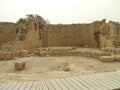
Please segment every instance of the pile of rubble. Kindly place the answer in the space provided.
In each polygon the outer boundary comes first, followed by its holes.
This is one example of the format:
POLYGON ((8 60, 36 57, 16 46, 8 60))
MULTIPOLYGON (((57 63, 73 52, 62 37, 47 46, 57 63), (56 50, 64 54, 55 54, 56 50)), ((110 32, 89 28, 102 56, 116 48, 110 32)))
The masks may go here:
POLYGON ((102 48, 102 51, 106 52, 111 53, 111 56, 103 56, 99 59, 102 61, 120 61, 120 48, 116 48, 106 47, 107 48, 102 48))

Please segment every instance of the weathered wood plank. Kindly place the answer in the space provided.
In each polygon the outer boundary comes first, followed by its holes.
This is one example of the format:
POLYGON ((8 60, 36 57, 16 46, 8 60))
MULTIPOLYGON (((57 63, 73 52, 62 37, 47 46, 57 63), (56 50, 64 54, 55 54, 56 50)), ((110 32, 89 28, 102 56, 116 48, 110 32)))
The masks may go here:
MULTIPOLYGON (((40 88, 41 82, 38 81, 36 82, 37 86, 36 84, 36 89, 34 90, 40 90, 40 88)), ((32 90, 32 88, 30 89, 32 90)))
POLYGON ((7 90, 13 90, 14 88, 15 86, 16 88, 17 82, 10 82, 12 83, 11 86, 6 89, 7 90))
POLYGON ((94 79, 95 77, 96 81, 97 79, 99 83, 104 84, 102 85, 106 87, 110 89, 108 90, 113 89, 113 85, 111 86, 108 82, 106 83, 107 82, 103 79, 100 79, 100 77, 97 77, 93 76, 94 79))
POLYGON ((42 86, 43 86, 42 90, 50 90, 50 89, 46 84, 44 80, 42 86))
POLYGON ((34 82, 16 82, 4 83, 0 83, 0 90, 120 90, 120 70, 118 73, 118 71, 116 72, 111 72, 99 74, 95 74, 84 76, 76 77, 61 79, 53 80, 49 80, 37 82, 36 81, 34 82))
POLYGON ((87 82, 77 77, 74 77, 75 79, 84 85, 90 90, 96 90, 96 88, 95 88, 87 82))
POLYGON ((76 89, 69 81, 65 79, 61 79, 61 81, 68 89, 69 90, 76 90, 76 89))
POLYGON ((55 80, 55 82, 59 84, 60 87, 61 85, 62 90, 68 90, 68 88, 63 84, 61 80, 55 80))
POLYGON ((97 74, 100 78, 106 80, 104 81, 109 81, 107 82, 117 87, 119 87, 120 86, 118 82, 111 78, 106 75, 101 75, 97 74))
POLYGON ((33 82, 29 81, 31 82, 26 82, 28 83, 25 88, 25 90, 30 90, 33 84, 33 82))
POLYGON ((5 86, 9 83, 1 83, 0 90, 3 90, 4 87, 7 87, 5 86))
POLYGON ((39 82, 33 82, 33 83, 30 89, 33 90, 37 90, 37 89, 39 85, 38 86, 39 82))
POLYGON ((46 84, 49 88, 49 90, 56 90, 55 86, 49 81, 51 80, 48 80, 44 82, 46 83, 46 84))
POLYGON ((78 81, 74 78, 70 78, 71 81, 75 84, 76 84, 77 87, 79 87, 79 89, 84 90, 89 90, 89 88, 80 82, 78 81))
POLYGON ((62 90, 62 87, 54 80, 50 80, 50 81, 53 85, 56 90, 62 90))
POLYGON ((39 82, 39 89, 37 90, 43 90, 43 81, 39 82))
POLYGON ((10 83, 5 83, 7 84, 0 89, 1 90, 6 90, 12 85, 11 81, 10 83))
POLYGON ((97 74, 95 74, 94 78, 95 78, 104 83, 104 84, 109 86, 109 89, 117 88, 117 86, 113 85, 110 80, 106 79, 105 77, 101 77, 97 74))
POLYGON ((115 78, 111 76, 111 77, 108 75, 104 75, 104 79, 105 78, 111 81, 112 83, 113 84, 119 87, 120 87, 120 81, 116 80, 115 78))
POLYGON ((120 75, 112 74, 107 74, 107 76, 113 78, 111 79, 117 80, 120 84, 120 75))
POLYGON ((20 82, 18 83, 17 83, 13 89, 10 90, 19 90, 21 87, 23 83, 24 82, 20 82))
POLYGON ((93 87, 94 85, 96 89, 103 90, 107 89, 107 88, 103 86, 101 87, 100 83, 95 80, 91 79, 92 78, 88 76, 90 75, 86 76, 84 76, 83 79, 92 84, 93 84, 93 87))
POLYGON ((67 82, 68 83, 76 90, 79 90, 77 89, 82 90, 83 90, 83 89, 74 83, 70 78, 67 78, 65 79, 67 82))
POLYGON ((108 90, 109 89, 109 85, 104 84, 103 82, 95 78, 94 75, 89 75, 88 77, 94 81, 95 81, 97 85, 101 86, 103 90, 106 89, 104 90, 108 90))
POLYGON ((19 90, 25 90, 26 85, 27 87, 28 82, 20 82, 22 83, 20 87, 19 86, 19 90))

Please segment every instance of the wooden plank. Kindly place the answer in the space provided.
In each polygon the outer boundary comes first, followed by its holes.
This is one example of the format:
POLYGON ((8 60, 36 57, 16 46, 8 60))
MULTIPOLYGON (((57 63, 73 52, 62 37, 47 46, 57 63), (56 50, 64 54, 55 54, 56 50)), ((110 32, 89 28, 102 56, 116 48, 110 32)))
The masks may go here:
POLYGON ((111 84, 117 87, 119 87, 120 85, 119 86, 118 82, 111 78, 106 75, 101 75, 97 74, 98 76, 102 78, 106 81, 107 81, 111 84))
POLYGON ((107 75, 107 76, 112 78, 120 82, 120 75, 112 74, 111 74, 107 75))
POLYGON ((118 73, 118 71, 116 72, 111 72, 98 74, 94 74, 86 76, 83 76, 71 78, 60 79, 54 80, 50 80, 39 82, 16 82, 4 83, 0 83, 0 90, 31 90, 29 89, 34 90, 106 90, 110 89, 112 90, 116 90, 120 89, 120 70, 118 73))
POLYGON ((88 76, 88 77, 96 82, 96 84, 101 86, 103 89, 103 90, 106 89, 104 90, 109 89, 109 85, 104 84, 103 82, 95 78, 95 76, 91 75, 88 76))
POLYGON ((68 90, 68 89, 60 80, 59 78, 59 80, 55 80, 55 82, 59 84, 60 87, 61 85, 62 90, 68 90))
POLYGON ((4 90, 2 89, 7 86, 8 83, 1 83, 0 90, 4 90))
POLYGON ((105 84, 105 85, 109 85, 109 89, 117 88, 118 87, 112 84, 114 82, 109 81, 111 80, 105 79, 106 78, 99 76, 101 75, 95 74, 94 78, 95 78, 99 80, 105 84))
POLYGON ((43 81, 39 82, 39 89, 37 90, 43 90, 43 81))
POLYGON ((53 85, 56 90, 62 90, 61 86, 56 82, 54 81, 56 80, 50 80, 50 81, 53 85))
POLYGON ((36 90, 40 90, 41 82, 37 81, 38 85, 37 83, 36 90))
POLYGON ((39 82, 33 82, 33 84, 30 89, 33 90, 37 90, 39 82))
POLYGON ((88 80, 86 81, 94 85, 96 89, 102 90, 109 89, 103 86, 101 87, 100 83, 98 81, 91 79, 92 78, 88 76, 90 75, 86 76, 84 76, 83 79, 88 80))
POLYGON ((28 83, 25 88, 25 90, 30 90, 33 84, 33 82, 31 80, 30 82, 26 82, 28 83))
POLYGON ((0 90, 4 90, 4 88, 9 84, 7 83, 2 83, 0 89, 0 90))
POLYGON ((84 85, 90 90, 96 90, 94 87, 85 81, 77 77, 74 77, 74 79, 75 79, 84 85))
POLYGON ((65 79, 61 79, 61 81, 68 89, 69 90, 76 90, 76 89, 69 81, 65 79))
POLYGON ((29 82, 20 82, 22 83, 20 87, 19 86, 19 90, 24 90, 28 83, 29 82))
POLYGON ((104 75, 105 78, 108 79, 114 83, 111 83, 119 87, 120 87, 120 81, 117 80, 113 78, 113 76, 110 77, 109 75, 104 75))
POLYGON ((51 80, 49 80, 45 81, 45 82, 47 86, 48 88, 49 86, 49 90, 56 90, 54 86, 50 81, 51 80))
POLYGON ((40 83, 39 81, 39 89, 37 90, 49 90, 45 83, 45 81, 41 81, 40 83))
POLYGON ((67 78, 63 80, 67 80, 65 81, 70 84, 75 90, 83 90, 83 89, 74 83, 70 78, 67 78))
POLYGON ((10 90, 19 90, 23 83, 24 82, 18 82, 13 89, 10 90))
POLYGON ((76 86, 80 88, 82 90, 89 90, 87 86, 86 86, 80 82, 79 82, 75 79, 74 78, 70 78, 71 81, 75 84, 76 84, 76 86))
POLYGON ((6 89, 7 90, 14 90, 12 89, 16 86, 17 82, 12 82, 11 86, 6 89))
POLYGON ((112 84, 112 87, 107 81, 107 84, 105 80, 100 78, 101 77, 95 77, 93 74, 93 78, 97 80, 98 80, 98 82, 102 84, 107 87, 107 88, 112 89, 114 88, 112 84))
POLYGON ((6 83, 6 85, 2 88, 0 90, 6 90, 12 85, 11 81, 10 83, 6 83))
POLYGON ((46 84, 44 80, 42 86, 43 86, 42 90, 50 90, 50 89, 46 84))

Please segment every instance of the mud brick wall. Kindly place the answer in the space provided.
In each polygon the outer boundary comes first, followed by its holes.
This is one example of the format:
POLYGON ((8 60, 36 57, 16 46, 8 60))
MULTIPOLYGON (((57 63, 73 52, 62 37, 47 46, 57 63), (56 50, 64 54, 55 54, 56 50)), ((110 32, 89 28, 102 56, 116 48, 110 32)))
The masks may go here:
POLYGON ((0 45, 4 43, 6 43, 15 39, 16 35, 16 25, 13 23, 4 22, 0 22, 0 45))
POLYGON ((74 46, 85 47, 101 48, 108 47, 114 47, 112 48, 120 47, 120 24, 115 22, 109 21, 111 22, 107 23, 106 24, 105 19, 101 20, 103 21, 96 21, 92 23, 86 24, 69 24, 65 25, 61 24, 55 25, 45 25, 45 27, 43 28, 40 23, 35 20, 27 21, 26 22, 22 24, 6 23, 1 22, 0 25, 0 46, 1 46, 8 43, 8 45, 10 44, 11 49, 16 51, 17 50, 27 50, 31 53, 32 51, 33 53, 35 49, 39 47, 73 47, 71 46, 76 47, 74 46))
POLYGON ((69 25, 48 25, 47 28, 48 31, 47 32, 48 45, 46 46, 78 46, 82 47, 86 46, 91 47, 95 47, 95 43, 93 31, 93 27, 92 24, 73 24, 69 25))
MULTIPOLYGON (((28 53, 33 53, 36 48, 44 46, 43 45, 43 38, 40 38, 40 35, 42 32, 40 27, 38 22, 37 24, 37 22, 33 20, 33 21, 26 22, 25 24, 21 26, 18 26, 18 28, 22 28, 21 27, 23 28, 24 25, 26 31, 26 32, 24 36, 25 38, 21 41, 20 41, 19 45, 20 46, 16 45, 15 44, 16 50, 27 50, 30 52, 28 53)), ((19 36, 19 33, 18 34, 19 36)))
POLYGON ((120 36, 120 24, 115 22, 110 21, 110 22, 105 24, 104 26, 100 31, 100 46, 101 48, 106 47, 111 47, 116 48, 120 46, 120 40, 119 42, 120 38, 119 40, 120 36))

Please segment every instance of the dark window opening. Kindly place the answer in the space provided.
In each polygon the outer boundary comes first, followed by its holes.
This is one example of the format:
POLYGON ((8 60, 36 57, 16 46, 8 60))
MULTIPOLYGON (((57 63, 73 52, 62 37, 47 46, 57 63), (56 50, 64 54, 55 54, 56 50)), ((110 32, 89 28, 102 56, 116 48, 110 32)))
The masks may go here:
POLYGON ((42 39, 42 35, 43 34, 39 33, 39 38, 42 39))
POLYGON ((20 32, 19 31, 18 27, 16 30, 16 33, 20 32))
POLYGON ((37 24, 35 22, 35 26, 34 24, 35 27, 35 30, 37 30, 37 24))
POLYGON ((42 39, 41 35, 39 38, 42 39))

